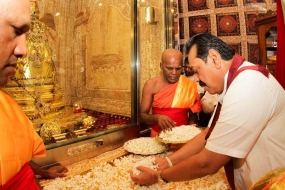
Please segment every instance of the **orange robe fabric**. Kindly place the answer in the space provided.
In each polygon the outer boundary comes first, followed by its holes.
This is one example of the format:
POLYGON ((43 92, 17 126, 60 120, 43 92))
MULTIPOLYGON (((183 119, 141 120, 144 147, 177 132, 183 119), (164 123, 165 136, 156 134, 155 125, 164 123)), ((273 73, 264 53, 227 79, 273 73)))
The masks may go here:
POLYGON ((20 106, 8 95, 1 91, 0 92, 0 152, 0 186, 2 186, 18 173, 26 163, 29 163, 32 158, 38 158, 46 156, 46 150, 43 141, 35 131, 31 122, 27 117, 20 106))
MULTIPOLYGON (((161 114, 166 115, 171 118, 175 123, 176 121, 176 126, 184 125, 188 125, 188 112, 190 108, 193 113, 200 112, 202 109, 199 95, 197 91, 197 87, 196 83, 186 77, 181 75, 178 82, 174 84, 170 84, 159 91, 154 97, 152 105, 152 114, 161 114)), ((157 123, 152 125, 152 130, 156 132, 161 132, 160 128, 157 123)))

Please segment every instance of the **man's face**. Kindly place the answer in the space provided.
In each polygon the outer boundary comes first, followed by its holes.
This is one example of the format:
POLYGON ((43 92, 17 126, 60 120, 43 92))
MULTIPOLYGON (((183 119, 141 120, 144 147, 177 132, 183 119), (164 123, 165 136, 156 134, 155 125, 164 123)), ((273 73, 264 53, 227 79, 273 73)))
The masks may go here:
POLYGON ((223 75, 219 72, 221 72, 219 68, 218 69, 212 60, 211 57, 207 56, 207 60, 206 64, 202 59, 196 57, 197 55, 197 51, 196 46, 193 46, 190 50, 188 57, 190 68, 194 73, 196 80, 197 80, 204 83, 204 90, 209 92, 211 94, 218 94, 222 93, 224 84, 223 83, 223 75))
POLYGON ((182 59, 177 59, 179 58, 172 57, 172 58, 167 60, 160 64, 162 69, 163 75, 166 81, 171 84, 176 83, 178 81, 183 69, 182 64, 182 59))
POLYGON ((185 62, 185 67, 184 68, 186 76, 190 76, 194 75, 193 69, 192 71, 190 68, 189 62, 187 62, 186 64, 185 62))
POLYGON ((0 50, 0 87, 3 87, 7 82, 9 77, 14 74, 14 70, 16 66, 16 62, 18 57, 25 57, 27 53, 26 38, 25 33, 29 30, 30 24, 30 4, 29 0, 1 0, 0 3, 0 45, 1 43, 0 50))

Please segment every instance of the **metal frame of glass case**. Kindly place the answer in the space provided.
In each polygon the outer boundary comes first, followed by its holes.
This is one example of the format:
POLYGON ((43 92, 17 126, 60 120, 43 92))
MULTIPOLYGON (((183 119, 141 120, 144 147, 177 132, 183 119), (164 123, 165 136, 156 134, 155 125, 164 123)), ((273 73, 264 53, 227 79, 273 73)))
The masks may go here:
POLYGON ((89 135, 82 136, 77 138, 55 143, 46 146, 47 154, 45 158, 32 159, 36 164, 44 168, 47 168, 59 164, 65 165, 69 165, 80 161, 86 159, 94 157, 107 151, 113 150, 120 147, 127 141, 131 139, 136 138, 140 136, 140 128, 138 123, 139 87, 138 83, 139 75, 138 65, 139 61, 138 32, 137 24, 138 20, 137 7, 137 1, 131 1, 132 5, 131 18, 131 46, 132 50, 131 57, 131 65, 130 63, 131 71, 131 124, 120 128, 112 129, 103 131, 89 135))

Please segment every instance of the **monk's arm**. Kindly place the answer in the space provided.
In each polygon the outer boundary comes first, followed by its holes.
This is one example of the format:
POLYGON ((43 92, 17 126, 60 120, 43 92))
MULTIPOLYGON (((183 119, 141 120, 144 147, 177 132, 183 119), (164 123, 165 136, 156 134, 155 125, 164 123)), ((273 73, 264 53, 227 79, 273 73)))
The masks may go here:
POLYGON ((175 125, 174 121, 169 117, 165 115, 159 114, 149 114, 153 101, 155 92, 157 89, 157 87, 155 87, 157 82, 154 80, 150 80, 145 83, 142 94, 142 98, 140 110, 140 122, 144 123, 148 125, 153 125, 151 124, 157 123, 158 125, 162 130, 174 127, 175 125))
POLYGON ((57 177, 65 177, 67 174, 68 169, 64 166, 60 165, 54 166, 48 169, 44 169, 37 165, 32 161, 29 162, 29 163, 35 175, 39 175, 45 178, 49 179, 53 179, 57 177))
POLYGON ((153 100, 152 85, 150 81, 147 81, 144 86, 143 89, 142 93, 142 97, 140 109, 140 121, 148 125, 152 125, 152 124, 157 122, 157 115, 155 115, 149 114, 153 100))

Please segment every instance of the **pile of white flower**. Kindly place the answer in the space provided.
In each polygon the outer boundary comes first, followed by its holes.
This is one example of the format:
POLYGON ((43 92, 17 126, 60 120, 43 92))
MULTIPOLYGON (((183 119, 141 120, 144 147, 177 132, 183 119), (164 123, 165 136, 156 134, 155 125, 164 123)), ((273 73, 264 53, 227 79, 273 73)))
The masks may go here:
MULTIPOLYGON (((87 190, 91 189, 98 190, 162 190, 179 190, 183 189, 208 190, 231 190, 227 183, 225 174, 221 171, 213 175, 209 175, 204 177, 189 181, 173 182, 165 183, 161 181, 155 184, 147 186, 138 185, 133 182, 130 176, 130 171, 137 165, 144 164, 145 166, 152 165, 151 163, 153 160, 144 156, 131 154, 114 160, 110 162, 103 162, 95 167, 91 168, 91 171, 83 175, 76 175, 65 178, 58 178, 49 183, 44 186, 43 190, 87 190), (141 163, 146 162, 147 164, 141 163)), ((159 154, 156 156, 164 157, 168 156, 174 152, 167 152, 163 154, 159 154)))
POLYGON ((185 142, 190 140, 200 133, 201 133, 201 130, 198 128, 194 126, 190 125, 180 125, 182 126, 175 127, 170 130, 162 131, 159 135, 159 136, 162 140, 167 141, 171 143, 172 142, 185 142))
POLYGON ((147 137, 140 137, 142 138, 138 138, 131 140, 130 140, 124 144, 124 148, 129 152, 136 153, 134 154, 148 155, 161 153, 165 151, 166 150, 166 146, 165 145, 158 142, 155 138, 147 137))
MULTIPOLYGON (((88 189, 97 190, 160 190, 165 188, 160 187, 159 183, 147 186, 142 186, 134 183, 131 178, 129 172, 136 166, 141 165, 147 166, 152 165, 153 170, 156 166, 153 165, 154 161, 149 157, 147 158, 143 156, 139 155, 130 154, 116 159, 111 162, 104 162, 92 168, 91 171, 83 175, 76 175, 71 177, 65 178, 57 178, 50 183, 44 186, 43 190, 90 190, 88 189)), ((173 152, 168 152, 163 154, 159 154, 160 157, 165 157, 173 152)))
MULTIPOLYGON (((91 171, 83 175, 76 175, 65 178, 58 178, 49 183, 44 186, 44 190, 103 190, 187 190, 222 190, 229 190, 224 172, 218 172, 217 174, 205 176, 205 177, 189 181, 173 182, 165 183, 161 181, 155 184, 147 186, 138 185, 133 182, 130 176, 130 170, 134 171, 134 168, 139 165, 143 165, 147 167, 153 167, 154 170, 157 166, 152 162, 154 161, 151 157, 147 157, 140 155, 129 154, 129 155, 118 158, 110 162, 103 162, 96 166, 91 168, 91 171)), ((162 154, 158 154, 157 156, 162 157, 168 156, 174 152, 167 152, 162 154)))
POLYGON ((132 170, 135 175, 140 175, 141 173, 141 171, 136 168, 139 166, 144 166, 152 169, 157 170, 158 166, 159 165, 155 164, 155 159, 151 156, 149 156, 135 163, 132 170))

